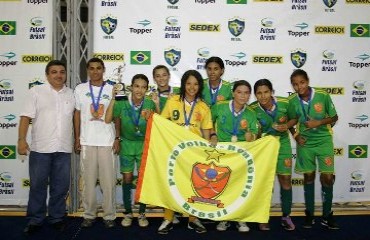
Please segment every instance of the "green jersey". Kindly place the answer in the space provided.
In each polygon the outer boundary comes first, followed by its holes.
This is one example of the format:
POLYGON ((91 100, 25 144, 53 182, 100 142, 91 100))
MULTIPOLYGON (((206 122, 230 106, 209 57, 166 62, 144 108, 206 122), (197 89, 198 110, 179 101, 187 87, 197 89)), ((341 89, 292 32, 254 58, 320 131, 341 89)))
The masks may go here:
POLYGON ((274 97, 273 100, 275 108, 271 111, 268 111, 262 108, 262 106, 256 101, 249 105, 257 114, 257 118, 261 126, 262 135, 268 135, 279 136, 282 138, 289 138, 288 132, 281 132, 277 131, 273 128, 273 124, 287 124, 288 120, 287 114, 289 103, 288 99, 283 97, 274 97))
POLYGON ((171 85, 169 91, 164 92, 160 92, 157 88, 159 98, 160 100, 160 111, 161 113, 163 109, 167 101, 167 100, 170 96, 179 94, 180 90, 178 87, 171 87, 171 85))
POLYGON ((155 103, 151 100, 149 98, 145 97, 141 105, 137 107, 133 105, 131 99, 127 101, 116 101, 114 105, 113 116, 115 117, 119 117, 121 121, 121 128, 120 135, 123 139, 123 141, 127 140, 134 141, 144 141, 145 134, 146 130, 147 121, 142 116, 145 112, 150 111, 155 111, 156 109, 155 103))
POLYGON ((328 117, 334 117, 337 113, 334 105, 329 94, 325 91, 321 89, 317 88, 311 88, 311 96, 309 101, 307 102, 301 99, 296 93, 288 97, 289 101, 288 118, 291 119, 298 119, 297 132, 303 136, 311 140, 311 141, 315 139, 320 142, 320 137, 325 137, 332 136, 332 129, 330 124, 324 125, 318 126, 320 127, 310 129, 305 126, 305 122, 310 119, 321 120, 328 117))
POLYGON ((211 111, 212 115, 213 123, 214 121, 217 134, 219 142, 228 142, 232 141, 232 136, 237 136, 237 141, 245 141, 245 132, 249 131, 255 134, 259 133, 258 132, 258 122, 255 111, 253 109, 246 105, 240 112, 236 113, 233 110, 233 100, 229 101, 224 101, 220 102, 213 106, 211 111))
POLYGON ((206 78, 204 81, 204 87, 202 93, 202 97, 204 102, 206 102, 208 106, 212 106, 216 104, 216 102, 228 100, 232 100, 232 85, 228 82, 224 80, 221 80, 221 81, 218 88, 214 89, 210 87, 208 78, 207 80, 206 78))

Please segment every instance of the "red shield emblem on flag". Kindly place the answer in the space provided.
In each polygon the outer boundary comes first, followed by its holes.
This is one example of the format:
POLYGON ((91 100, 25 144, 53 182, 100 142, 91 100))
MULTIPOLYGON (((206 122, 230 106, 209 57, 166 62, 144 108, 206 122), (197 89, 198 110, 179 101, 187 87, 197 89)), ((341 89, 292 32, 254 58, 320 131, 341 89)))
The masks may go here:
POLYGON ((229 167, 216 166, 213 162, 209 164, 205 164, 197 163, 193 165, 191 178, 193 187, 197 195, 203 198, 210 199, 214 198, 218 196, 222 193, 226 186, 228 182, 230 177, 231 171, 229 167))

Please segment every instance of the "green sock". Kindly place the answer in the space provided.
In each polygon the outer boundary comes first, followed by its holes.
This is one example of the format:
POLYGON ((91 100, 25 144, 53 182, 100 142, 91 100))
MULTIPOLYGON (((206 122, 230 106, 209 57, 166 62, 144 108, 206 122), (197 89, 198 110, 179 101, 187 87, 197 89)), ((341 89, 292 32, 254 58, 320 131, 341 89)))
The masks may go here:
POLYGON ((131 194, 132 184, 130 183, 124 183, 122 186, 123 197, 123 201, 125 210, 125 213, 132 213, 131 198, 131 194))
POLYGON ((323 210, 323 216, 328 216, 329 213, 331 213, 332 206, 333 192, 333 186, 328 187, 322 186, 322 192, 323 210))
POLYGON ((285 217, 289 215, 290 215, 291 211, 292 201, 292 189, 286 190, 282 188, 281 188, 280 192, 281 202, 283 216, 285 217))
POLYGON ((305 201, 306 209, 312 216, 314 213, 314 183, 310 183, 312 184, 304 184, 304 195, 305 201))
POLYGON ((145 213, 146 208, 146 204, 140 203, 139 204, 139 213, 142 214, 140 213, 145 213))

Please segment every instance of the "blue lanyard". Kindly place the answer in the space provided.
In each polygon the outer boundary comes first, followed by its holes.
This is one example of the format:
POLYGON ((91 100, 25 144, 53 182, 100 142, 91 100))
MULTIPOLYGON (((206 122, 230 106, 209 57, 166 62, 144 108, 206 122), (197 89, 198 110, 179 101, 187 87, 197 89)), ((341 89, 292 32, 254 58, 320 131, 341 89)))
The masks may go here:
POLYGON ((185 126, 189 126, 190 125, 190 121, 195 107, 197 99, 193 99, 195 100, 191 103, 191 111, 190 109, 189 118, 187 115, 185 107, 185 103, 186 99, 184 97, 184 103, 183 108, 184 114, 185 126))
POLYGON ((218 94, 220 87, 222 79, 221 81, 220 79, 220 82, 217 88, 215 89, 213 89, 209 83, 207 84, 209 84, 209 88, 211 100, 211 105, 214 105, 216 103, 218 94), (212 90, 216 90, 215 91, 215 92, 213 95, 212 90))
POLYGON ((237 136, 238 132, 238 126, 241 120, 242 113, 244 109, 244 106, 243 108, 239 113, 237 117, 235 117, 235 114, 234 101, 232 101, 232 115, 233 129, 232 134, 233 132, 233 136, 237 136))
POLYGON ((312 94, 312 90, 310 87, 309 90, 310 92, 309 97, 307 101, 308 105, 307 112, 305 110, 303 100, 298 96, 300 100, 300 104, 302 109, 302 111, 304 115, 305 121, 308 121, 308 118, 310 110, 311 104, 312 94))
POLYGON ((166 93, 170 94, 171 92, 171 87, 170 85, 168 90, 161 91, 160 92, 158 88, 158 96, 160 97, 164 96, 162 97, 166 97, 169 95, 165 95, 162 93, 166 93))
POLYGON ((100 87, 99 93, 97 99, 96 103, 95 100, 95 99, 91 83, 89 80, 89 88, 92 101, 92 104, 95 112, 98 111, 99 107, 99 104, 103 88, 104 88, 105 83, 104 81, 100 87))
POLYGON ((262 108, 265 112, 265 113, 271 117, 274 122, 277 115, 278 109, 278 107, 274 98, 272 98, 273 106, 274 110, 270 111, 266 109, 265 110, 262 106, 262 108))
POLYGON ((143 99, 140 104, 140 107, 137 115, 136 116, 136 112, 135 108, 134 103, 130 104, 131 105, 132 115, 132 119, 131 117, 132 122, 136 128, 138 128, 142 110, 144 103, 144 99, 143 99))

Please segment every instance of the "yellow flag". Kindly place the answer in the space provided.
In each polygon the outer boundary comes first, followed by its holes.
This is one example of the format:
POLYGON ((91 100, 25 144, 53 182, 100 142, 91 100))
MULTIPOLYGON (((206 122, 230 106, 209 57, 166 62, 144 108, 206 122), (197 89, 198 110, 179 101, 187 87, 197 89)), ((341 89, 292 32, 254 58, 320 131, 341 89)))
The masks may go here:
POLYGON ((208 141, 158 115, 154 114, 148 123, 144 149, 136 195, 136 201, 170 209, 177 212, 190 214, 200 218, 205 218, 218 221, 225 220, 252 222, 267 222, 269 218, 269 213, 279 145, 279 138, 271 136, 264 137, 251 143, 244 142, 232 143, 218 143, 216 147, 209 146, 208 141))

